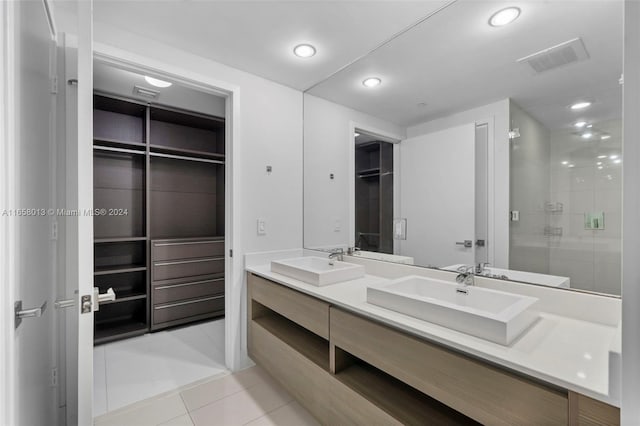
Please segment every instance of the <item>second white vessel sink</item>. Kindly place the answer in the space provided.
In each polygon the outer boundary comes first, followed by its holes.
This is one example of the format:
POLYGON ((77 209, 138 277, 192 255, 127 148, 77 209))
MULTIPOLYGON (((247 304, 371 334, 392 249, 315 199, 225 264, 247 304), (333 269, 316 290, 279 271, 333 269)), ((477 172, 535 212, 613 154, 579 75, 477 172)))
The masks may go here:
POLYGON ((297 279, 304 282, 318 286, 322 286, 355 279, 365 276, 365 270, 364 266, 346 262, 334 260, 331 265, 329 259, 320 257, 309 256, 303 257, 273 261, 271 263, 271 271, 297 279))
POLYGON ((418 276, 410 276, 379 285, 367 287, 367 302, 375 305, 485 339, 507 346, 538 318, 538 312, 533 308, 538 299, 531 297, 472 286, 464 287, 455 283, 418 276), (457 290, 467 290, 466 295, 457 290))

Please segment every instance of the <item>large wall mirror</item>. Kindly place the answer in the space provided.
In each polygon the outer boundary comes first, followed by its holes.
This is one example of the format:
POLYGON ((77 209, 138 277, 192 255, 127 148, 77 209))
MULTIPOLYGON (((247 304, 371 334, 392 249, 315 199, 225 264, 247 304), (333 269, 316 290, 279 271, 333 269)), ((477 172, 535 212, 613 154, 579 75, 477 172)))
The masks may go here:
POLYGON ((340 247, 359 247, 361 256, 422 266, 455 270, 462 265, 480 265, 478 273, 505 279, 614 295, 620 295, 621 269, 622 87, 623 39, 623 1, 459 1, 449 3, 403 33, 306 91, 304 97, 304 247, 325 250, 340 247))

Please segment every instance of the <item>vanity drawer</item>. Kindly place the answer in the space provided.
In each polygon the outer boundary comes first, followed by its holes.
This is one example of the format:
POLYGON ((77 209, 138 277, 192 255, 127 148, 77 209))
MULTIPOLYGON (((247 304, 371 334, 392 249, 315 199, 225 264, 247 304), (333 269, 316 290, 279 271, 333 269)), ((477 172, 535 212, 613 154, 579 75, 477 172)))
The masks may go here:
POLYGON ((189 259, 152 261, 153 268, 152 275, 153 281, 167 280, 176 278, 215 274, 224 272, 225 262, 224 257, 204 257, 206 258, 189 259))
POLYGON ((369 320, 335 308, 330 308, 331 343, 395 377, 435 399, 483 424, 502 425, 566 425, 568 420, 568 393, 555 390, 457 353, 369 320))
POLYGON ((153 321, 154 325, 176 321, 201 315, 213 314, 224 310, 225 306, 225 300, 224 295, 216 295, 202 298, 163 304, 153 306, 153 321))
POLYGON ((165 303, 200 297, 224 294, 225 290, 225 277, 216 277, 216 278, 189 280, 191 281, 175 280, 159 282, 154 282, 152 288, 153 294, 152 298, 153 304, 165 303))
POLYGON ((222 240, 153 240, 151 252, 153 261, 170 260, 211 257, 224 257, 225 242, 222 240))
POLYGON ((252 299, 316 334, 326 339, 329 339, 329 304, 318 300, 314 298, 270 281, 250 273, 248 276, 249 300, 252 299))

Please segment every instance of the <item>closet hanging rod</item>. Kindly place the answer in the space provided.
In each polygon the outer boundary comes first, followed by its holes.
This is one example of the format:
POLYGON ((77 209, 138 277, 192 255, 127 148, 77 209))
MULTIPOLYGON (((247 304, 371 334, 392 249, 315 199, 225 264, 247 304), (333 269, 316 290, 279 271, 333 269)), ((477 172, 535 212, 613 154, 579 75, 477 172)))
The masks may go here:
POLYGON ((225 163, 224 161, 207 159, 203 159, 176 155, 160 153, 152 152, 151 151, 150 156, 151 156, 182 160, 191 161, 210 163, 216 164, 220 164, 224 165, 225 163))
POLYGON ((110 147, 98 145, 94 145, 93 148, 97 150, 108 151, 122 153, 128 153, 141 155, 145 155, 145 151, 136 150, 121 148, 110 147))

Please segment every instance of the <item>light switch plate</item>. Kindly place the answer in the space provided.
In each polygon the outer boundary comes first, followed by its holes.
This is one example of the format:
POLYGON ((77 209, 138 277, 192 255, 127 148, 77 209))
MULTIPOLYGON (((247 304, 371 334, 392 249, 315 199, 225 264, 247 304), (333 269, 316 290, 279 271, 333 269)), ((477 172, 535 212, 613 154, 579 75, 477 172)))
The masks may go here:
POLYGON ((393 238, 396 240, 406 240, 407 236, 406 234, 407 228, 407 218, 397 218, 399 219, 394 219, 393 224, 393 238))
POLYGON ((258 218, 257 221, 257 234, 260 235, 266 235, 266 223, 265 219, 262 218, 258 218))

